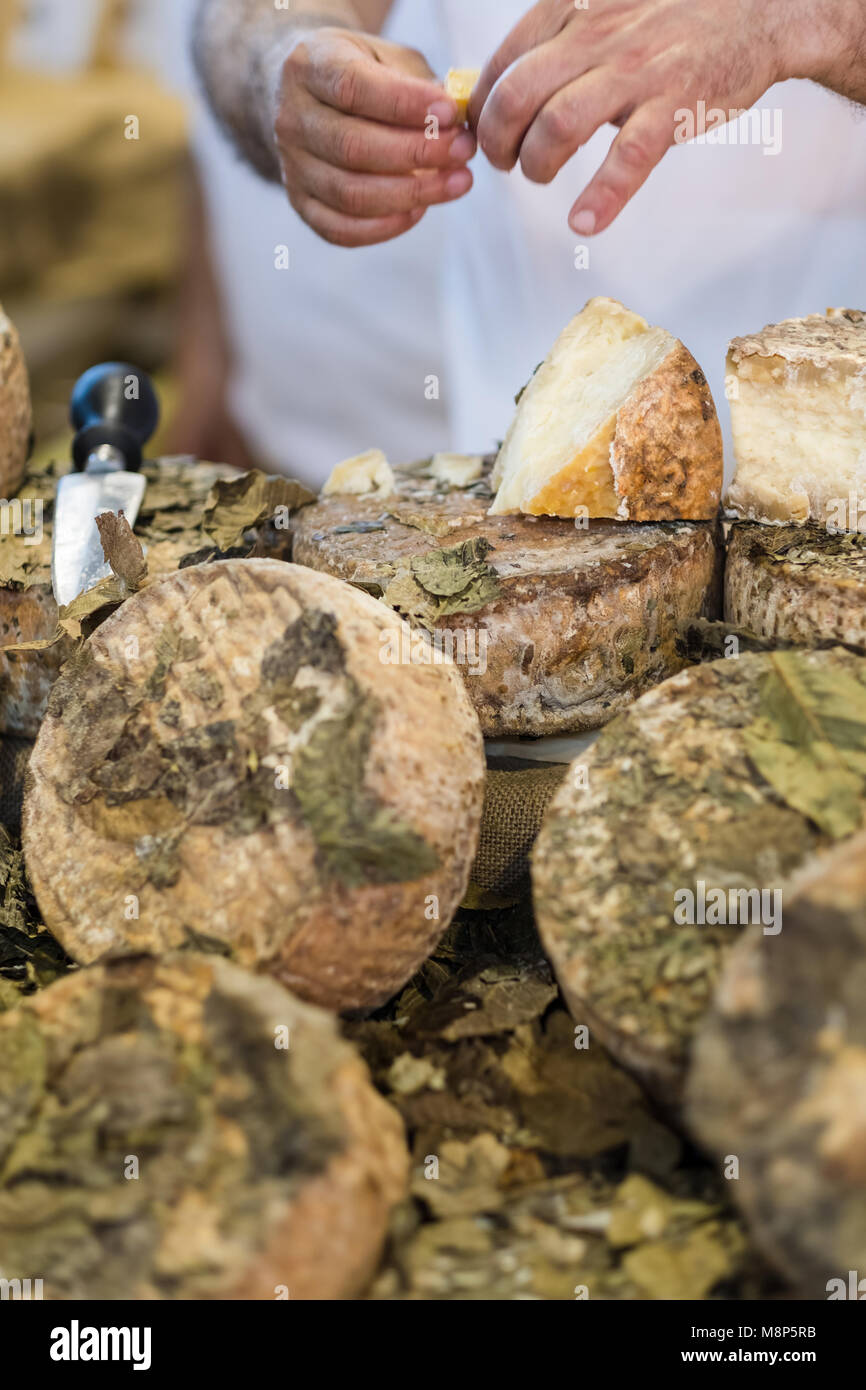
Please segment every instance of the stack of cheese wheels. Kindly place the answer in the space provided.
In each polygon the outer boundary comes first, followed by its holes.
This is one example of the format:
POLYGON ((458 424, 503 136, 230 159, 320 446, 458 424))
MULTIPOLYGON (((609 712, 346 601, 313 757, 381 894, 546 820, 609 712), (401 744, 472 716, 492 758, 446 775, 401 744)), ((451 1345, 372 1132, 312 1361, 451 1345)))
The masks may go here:
POLYGON ((0 306, 0 494, 6 502, 18 491, 24 472, 32 425, 28 376, 16 328, 0 306))
POLYGON ((806 1298, 862 1297, 861 1289, 849 1289, 849 1271, 856 1270, 855 1287, 866 1265, 866 874, 866 836, 860 835, 813 861, 796 878, 781 933, 769 936, 758 926, 751 927, 730 953, 709 1015, 697 1039, 688 1089, 688 1115, 698 1136, 723 1164, 738 1157, 737 1181, 730 1184, 733 1199, 741 1206, 759 1243, 796 1289, 806 1298))
MULTIPOLYGON (((51 587, 52 503, 59 478, 70 464, 26 472, 19 493, 26 534, 15 534, 9 529, 0 536, 0 647, 49 642, 57 630, 59 612, 51 587)), ((228 466, 179 457, 147 461, 142 469, 148 483, 135 529, 144 551, 150 576, 166 575, 217 547, 202 529, 203 510, 215 484, 239 477, 228 466)), ((0 732, 34 739, 45 713, 48 695, 62 665, 74 649, 74 641, 66 636, 44 649, 16 652, 0 651, 0 732)), ((291 558, 290 530, 263 523, 254 528, 257 553, 279 559, 291 558)))
POLYGON ((409 1161, 399 1116, 373 1089, 366 1069, 326 1012, 301 1003, 280 986, 218 958, 187 951, 164 958, 114 962, 75 972, 0 1016, 0 1064, 4 1101, 0 1111, 0 1235, 4 1277, 28 1279, 39 1269, 46 1300, 339 1299, 359 1294, 376 1267, 391 1208, 404 1196, 409 1161))
MULTIPOLYGON (((533 854, 534 901, 540 934, 576 1021, 585 1024, 670 1107, 679 1106, 694 1033, 708 1009, 723 961, 744 926, 758 913, 769 930, 776 930, 780 895, 791 874, 832 841, 795 794, 787 798, 763 776, 752 753, 763 734, 767 712, 782 704, 794 729, 806 717, 798 703, 784 704, 788 688, 847 691, 859 705, 866 699, 866 658, 840 649, 757 654, 695 666, 667 680, 605 729, 593 747, 573 766, 549 808, 533 854)), ((857 798, 856 784, 844 790, 853 810, 866 817, 866 797, 857 798)), ((779 760, 796 757, 780 736, 779 760)))
POLYGON ((331 577, 279 561, 221 561, 187 568, 138 592, 101 625, 59 676, 32 756, 23 827, 25 855, 44 920, 74 959, 88 964, 107 954, 163 951, 187 943, 208 943, 245 965, 269 972, 303 997, 336 1009, 371 1007, 390 997, 430 953, 464 895, 479 833, 485 762, 479 724, 452 662, 403 659, 401 620, 382 604, 331 577))

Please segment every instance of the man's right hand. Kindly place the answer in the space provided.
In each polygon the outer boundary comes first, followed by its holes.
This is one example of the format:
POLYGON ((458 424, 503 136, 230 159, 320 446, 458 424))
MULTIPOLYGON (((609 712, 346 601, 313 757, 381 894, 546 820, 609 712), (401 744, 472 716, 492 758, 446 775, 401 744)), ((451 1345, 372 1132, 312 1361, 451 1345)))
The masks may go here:
POLYGON ((476 149, 474 136, 456 123, 458 111, 418 52, 370 35, 329 27, 299 31, 281 68, 274 130, 284 183, 293 206, 306 223, 325 240, 349 248, 385 242, 411 229, 431 206, 461 197, 472 187, 472 174, 466 166, 476 149))

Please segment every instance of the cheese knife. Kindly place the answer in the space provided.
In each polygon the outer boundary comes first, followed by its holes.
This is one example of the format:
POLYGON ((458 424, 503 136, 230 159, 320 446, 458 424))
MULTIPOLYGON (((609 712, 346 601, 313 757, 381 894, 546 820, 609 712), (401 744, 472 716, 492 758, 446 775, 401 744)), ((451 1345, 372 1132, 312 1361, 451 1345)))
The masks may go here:
POLYGON ((122 512, 131 527, 136 521, 147 483, 140 472, 143 447, 158 426, 159 405, 149 376, 128 363, 107 362, 90 368, 76 383, 71 398, 70 419, 75 432, 72 448, 73 471, 60 479, 55 500, 52 560, 52 586, 57 605, 64 606, 112 572, 106 563, 95 518, 105 511, 122 512))

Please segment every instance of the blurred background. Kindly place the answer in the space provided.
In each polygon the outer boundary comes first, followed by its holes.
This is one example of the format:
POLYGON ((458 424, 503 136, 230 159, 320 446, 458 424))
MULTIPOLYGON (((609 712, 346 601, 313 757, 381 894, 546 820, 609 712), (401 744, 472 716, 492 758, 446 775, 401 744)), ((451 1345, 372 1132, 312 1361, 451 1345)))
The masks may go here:
POLYGON ((155 375, 163 404, 163 421, 151 452, 190 452, 243 466, 258 462, 229 417, 225 397, 228 366, 219 295, 212 271, 201 196, 190 147, 198 91, 186 51, 193 0, 0 0, 0 300, 19 329, 31 376, 37 455, 66 451, 68 398, 76 377, 93 362, 114 357, 132 361, 155 375))

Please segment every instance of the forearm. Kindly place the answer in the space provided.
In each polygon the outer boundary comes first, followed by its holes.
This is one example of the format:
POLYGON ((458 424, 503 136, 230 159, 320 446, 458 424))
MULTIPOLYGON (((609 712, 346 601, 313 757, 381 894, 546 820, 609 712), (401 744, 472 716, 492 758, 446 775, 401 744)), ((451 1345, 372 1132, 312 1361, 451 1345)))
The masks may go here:
POLYGON ((808 38, 804 65, 805 69, 792 75, 810 77, 832 90, 860 104, 866 104, 866 0, 834 0, 816 9, 811 44, 808 38))
POLYGON ((245 159, 267 179, 280 181, 280 166, 273 135, 273 120, 282 64, 301 31, 325 25, 357 29, 363 28, 363 7, 350 0, 287 0, 287 7, 276 9, 273 0, 199 0, 193 28, 193 57, 213 111, 245 159))

